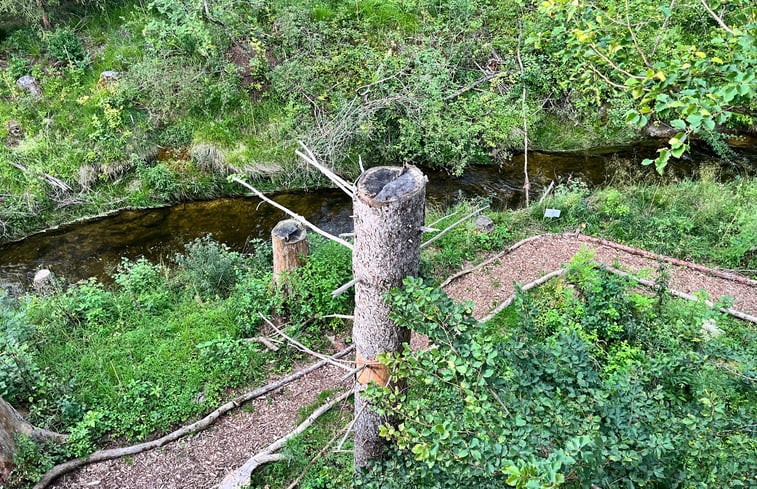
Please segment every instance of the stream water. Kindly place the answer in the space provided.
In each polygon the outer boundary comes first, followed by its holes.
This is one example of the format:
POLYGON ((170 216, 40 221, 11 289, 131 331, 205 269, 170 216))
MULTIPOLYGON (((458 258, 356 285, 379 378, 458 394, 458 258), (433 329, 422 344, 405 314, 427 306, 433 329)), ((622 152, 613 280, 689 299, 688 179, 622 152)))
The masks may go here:
MULTIPOLYGON (((143 256, 153 260, 169 257, 182 250, 185 243, 209 233, 235 250, 244 250, 250 238, 269 238, 272 227, 286 215, 256 198, 222 198, 216 200, 191 202, 165 207, 142 210, 124 210, 108 216, 78 222, 34 234, 22 240, 0 246, 0 285, 15 295, 29 285, 36 270, 48 267, 58 276, 73 282, 92 276, 107 281, 124 257, 131 259, 143 256)), ((428 179, 427 200, 430 205, 447 206, 462 198, 484 197, 490 199, 494 208, 516 208, 523 204, 523 155, 519 155, 506 165, 469 167, 461 177, 453 177, 443 172, 427 171, 428 179)), ((640 160, 654 154, 654 148, 643 147, 615 148, 583 153, 529 153, 529 174, 532 185, 532 195, 538 195, 550 181, 564 181, 569 177, 579 178, 590 185, 606 183, 614 170, 625 165, 638 165, 640 160)), ((332 233, 347 232, 351 227, 351 202, 342 192, 332 189, 281 192, 270 195, 273 199, 303 216, 311 222, 332 233)), ((750 148, 748 158, 755 158, 750 148)))

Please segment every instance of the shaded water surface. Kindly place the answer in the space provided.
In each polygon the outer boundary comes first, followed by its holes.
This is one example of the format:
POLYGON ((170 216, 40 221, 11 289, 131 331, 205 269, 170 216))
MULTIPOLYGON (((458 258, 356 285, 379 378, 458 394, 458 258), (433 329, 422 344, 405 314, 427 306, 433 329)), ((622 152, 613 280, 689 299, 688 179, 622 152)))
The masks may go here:
MULTIPOLYGON (((105 280, 117 269, 122 257, 134 259, 142 255, 152 260, 169 257, 183 250, 183 244, 209 233, 235 250, 244 250, 250 238, 269 239, 271 228, 286 215, 256 198, 223 198, 210 201, 189 202, 173 206, 143 210, 126 210, 108 216, 75 223, 29 236, 21 241, 0 246, 0 285, 17 292, 30 283, 35 271, 41 268, 49 268, 57 275, 75 281, 92 276, 105 280)), ((430 205, 447 206, 462 198, 484 197, 491 199, 494 208, 515 208, 523 204, 523 158, 521 154, 502 167, 486 166, 468 168, 462 176, 454 177, 442 172, 426 171, 429 178, 427 193, 430 205)), ((654 155, 654 148, 606 150, 601 153, 571 153, 561 154, 529 153, 529 173, 534 194, 553 180, 560 181, 572 176, 595 186, 608 180, 610 169, 618 165, 638 164, 640 159, 654 155)), ((270 195, 274 199, 332 234, 351 230, 351 203, 343 193, 332 188, 313 191, 280 192, 270 195)))

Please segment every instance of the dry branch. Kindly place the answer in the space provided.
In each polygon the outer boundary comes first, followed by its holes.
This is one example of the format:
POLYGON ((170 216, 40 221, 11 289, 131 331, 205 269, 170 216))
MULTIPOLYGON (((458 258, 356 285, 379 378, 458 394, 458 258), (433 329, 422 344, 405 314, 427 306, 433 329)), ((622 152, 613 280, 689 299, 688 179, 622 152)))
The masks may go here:
MULTIPOLYGON (((715 309, 739 319, 757 324, 757 317, 741 312, 732 308, 717 307, 712 301, 704 300, 703 301, 692 295, 678 290, 667 288, 668 292, 672 295, 688 300, 696 302, 701 302, 711 308, 715 309)), ((609 266, 605 268, 610 272, 637 282, 638 283, 647 287, 655 288, 656 284, 652 281, 636 277, 633 275, 609 266)))
MULTIPOLYGON (((201 431, 209 427, 221 416, 235 408, 247 402, 277 389, 314 371, 331 362, 322 360, 284 378, 239 396, 220 407, 201 420, 183 427, 156 440, 122 448, 102 450, 97 451, 84 458, 79 458, 57 465, 46 473, 33 489, 44 489, 58 477, 85 465, 136 454, 163 446, 190 434, 201 431)), ((354 350, 354 344, 347 348, 328 358, 332 361, 345 356, 354 350)))
POLYGON ((722 18, 717 15, 711 8, 705 0, 700 0, 702 4, 706 10, 716 21, 720 26, 722 28, 731 35, 735 35, 734 31, 724 22, 722 18))
POLYGON ((332 298, 340 295, 345 292, 350 288, 357 284, 358 280, 353 278, 353 279, 349 281, 333 291, 332 292, 331 294, 332 298))
POLYGON ((353 371, 352 367, 347 366, 327 356, 314 351, 305 346, 301 343, 286 334, 278 328, 267 318, 263 314, 259 313, 260 317, 277 333, 287 340, 294 346, 302 351, 342 369, 349 371, 353 371))
POLYGON ((476 215, 489 207, 489 205, 486 205, 477 209, 471 213, 460 219, 440 232, 440 233, 436 235, 427 241, 421 244, 420 248, 423 249, 425 248, 440 238, 448 232, 460 224, 476 215))
POLYGON ((315 156, 312 152, 303 142, 298 142, 306 152, 304 153, 298 150, 294 151, 302 160, 319 170, 324 175, 342 190, 351 198, 353 198, 355 190, 354 186, 339 176, 331 170, 318 162, 315 156))
POLYGON ((630 254, 647 258, 657 261, 663 261, 678 266, 688 268, 713 276, 750 286, 757 287, 757 281, 735 274, 707 267, 694 263, 657 254, 640 249, 631 247, 610 241, 585 235, 578 235, 578 239, 584 242, 596 244, 620 250, 630 254))
POLYGON ((527 114, 526 93, 525 72, 521 57, 521 52, 520 48, 522 35, 522 24, 519 28, 518 44, 516 54, 521 76, 522 94, 522 111, 524 139, 524 183, 523 188, 525 193, 526 207, 530 207, 530 184, 528 172, 528 133, 527 114))
POLYGON ((317 233, 350 249, 353 248, 352 244, 319 228, 305 219, 305 218, 297 214, 267 197, 253 186, 234 176, 231 180, 243 186, 252 192, 262 200, 277 208, 317 233))
MULTIPOLYGON (((567 269, 558 269, 548 274, 521 287, 521 290, 524 292, 545 283, 553 278, 567 274, 567 269)), ((504 302, 499 305, 486 316, 479 321, 483 323, 488 321, 512 304, 517 295, 517 292, 508 297, 504 302)))
POLYGON ((507 249, 473 267, 454 274, 446 279, 440 286, 442 289, 458 278, 478 270, 486 266, 510 253, 511 253, 520 247, 530 242, 538 240, 551 235, 537 235, 522 240, 516 243, 507 249))
POLYGON ((321 416, 327 412, 336 405, 347 399, 353 393, 350 389, 338 397, 321 406, 291 432, 272 443, 260 452, 249 459, 243 466, 228 474, 219 485, 219 489, 241 489, 249 484, 251 474, 256 468, 270 460, 271 455, 283 448, 288 441, 302 433, 316 421, 321 416))

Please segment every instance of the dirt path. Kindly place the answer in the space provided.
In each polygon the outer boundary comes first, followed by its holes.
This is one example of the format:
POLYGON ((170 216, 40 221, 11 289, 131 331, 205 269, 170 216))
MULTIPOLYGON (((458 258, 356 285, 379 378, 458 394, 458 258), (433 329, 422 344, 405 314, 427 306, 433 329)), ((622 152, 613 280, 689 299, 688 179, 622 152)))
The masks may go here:
MULTIPOLYGON (((319 392, 337 386, 344 372, 329 365, 314 372, 276 392, 252 402, 252 408, 245 407, 224 418, 207 430, 164 447, 129 458, 90 465, 62 478, 50 487, 61 489, 87 488, 110 489, 120 488, 139 489, 198 489, 215 487, 227 472, 242 465, 251 455, 293 429, 296 424, 300 408, 315 401, 319 392)), ((514 292, 514 282, 522 284, 530 282, 568 262, 584 246, 595 250, 595 260, 629 271, 638 271, 645 268, 653 272, 657 270, 658 262, 606 246, 584 243, 578 236, 550 235, 527 243, 512 252, 473 272, 453 280, 444 290, 455 300, 471 300, 475 302, 474 315, 481 318, 514 292)), ((704 288, 712 299, 726 294, 734 297, 733 308, 751 314, 757 314, 757 287, 709 275, 686 267, 676 266, 671 268, 671 287, 690 294, 704 288)), ((423 346, 423 339, 414 337, 413 346, 423 346)))

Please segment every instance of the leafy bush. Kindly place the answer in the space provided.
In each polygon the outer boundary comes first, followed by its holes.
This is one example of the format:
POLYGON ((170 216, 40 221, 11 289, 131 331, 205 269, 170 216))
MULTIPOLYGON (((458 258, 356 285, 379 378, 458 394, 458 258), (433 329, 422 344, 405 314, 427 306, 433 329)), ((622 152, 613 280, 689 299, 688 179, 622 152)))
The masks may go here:
POLYGON ((47 47, 49 55, 54 59, 63 64, 77 66, 81 67, 86 65, 88 61, 88 55, 76 34, 71 30, 67 28, 59 28, 47 36, 47 47))
POLYGON ((406 279, 404 291, 392 291, 393 320, 428 335, 436 348, 383 358, 397 379, 408 383, 408 389, 401 391, 371 386, 368 391, 380 412, 403 420, 398 426, 383 426, 382 435, 392 442, 389 459, 370 468, 359 481, 358 487, 584 487, 594 484, 604 487, 715 487, 750 484, 757 467, 752 421, 757 414, 756 392, 752 387, 756 353, 741 342, 756 335, 752 329, 691 305, 667 301, 657 314, 652 309, 653 302, 585 262, 576 264, 564 284, 536 296, 519 294, 511 312, 483 326, 471 318, 469 305, 454 304, 444 293, 415 279, 406 279), (714 316, 725 333, 715 339, 701 332, 702 320, 714 316))
POLYGON ((242 255, 229 249, 225 244, 214 241, 210 234, 193 241, 185 246, 185 253, 176 255, 175 262, 180 268, 178 278, 179 282, 194 289, 203 298, 211 298, 217 295, 221 297, 227 297, 236 284, 244 259, 242 255))
POLYGON ((12 304, 4 292, 0 292, 0 397, 11 403, 25 401, 31 394, 34 386, 38 380, 39 372, 28 343, 34 332, 34 328, 22 310, 12 304))

